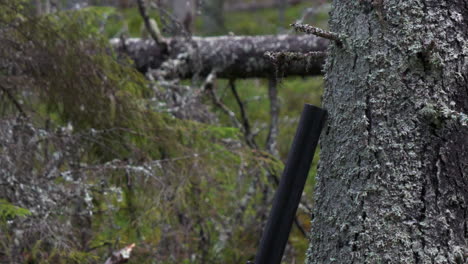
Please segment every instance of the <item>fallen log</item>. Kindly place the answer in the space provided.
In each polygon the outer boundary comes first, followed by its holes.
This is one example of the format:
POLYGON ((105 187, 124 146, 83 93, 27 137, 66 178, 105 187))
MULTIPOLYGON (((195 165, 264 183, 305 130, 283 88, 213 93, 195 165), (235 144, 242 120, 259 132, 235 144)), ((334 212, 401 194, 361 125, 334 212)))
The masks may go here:
POLYGON ((151 71, 166 78, 191 78, 195 76, 205 77, 215 70, 219 78, 254 78, 271 77, 278 73, 281 77, 292 76, 305 76, 320 75, 324 58, 313 58, 306 56, 302 59, 296 59, 280 63, 280 69, 264 54, 268 52, 286 52, 303 53, 325 51, 328 45, 328 41, 314 36, 302 35, 269 35, 265 36, 230 36, 210 37, 174 38, 165 40, 168 45, 166 49, 161 48, 151 39, 142 39, 132 38, 123 40, 119 39, 111 39, 111 45, 121 54, 126 54, 135 61, 136 68, 143 72, 151 71))

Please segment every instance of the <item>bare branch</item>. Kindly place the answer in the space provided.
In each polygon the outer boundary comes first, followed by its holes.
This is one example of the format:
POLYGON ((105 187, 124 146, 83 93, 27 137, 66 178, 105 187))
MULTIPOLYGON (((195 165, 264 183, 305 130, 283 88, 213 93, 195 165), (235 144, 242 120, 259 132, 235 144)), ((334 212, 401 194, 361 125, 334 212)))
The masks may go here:
POLYGON ((229 81, 229 85, 237 103, 238 104, 241 116, 243 127, 244 136, 248 145, 253 148, 258 148, 257 144, 256 144, 254 136, 251 132, 251 128, 245 108, 243 103, 238 93, 235 85, 235 81, 234 79, 230 79, 229 81))
POLYGON ((237 119, 235 113, 231 110, 224 104, 221 101, 217 96, 215 91, 214 82, 215 78, 216 80, 216 73, 214 70, 213 72, 209 74, 205 81, 203 85, 202 90, 208 91, 210 95, 215 106, 216 106, 222 110, 225 114, 229 116, 231 122, 236 128, 243 129, 242 125, 241 124, 237 119))
POLYGON ((107 259, 105 263, 106 264, 118 264, 127 262, 130 257, 130 255, 132 251, 135 246, 134 242, 133 244, 130 245, 118 251, 112 253, 112 256, 107 259))
POLYGON ((265 52, 265 56, 271 60, 276 63, 280 63, 293 61, 295 60, 314 59, 319 59, 321 60, 328 55, 328 53, 324 51, 313 51, 304 53, 298 52, 289 52, 285 51, 287 52, 265 52))
POLYGON ((341 46, 343 38, 340 34, 324 30, 307 24, 298 23, 294 23, 290 25, 298 32, 301 32, 314 35, 334 41, 341 46))
MULTIPOLYGON (((133 59, 138 70, 147 73, 150 69, 157 70, 164 68, 164 72, 168 72, 167 67, 162 67, 168 61, 173 61, 168 64, 174 64, 169 75, 174 75, 178 78, 191 78, 197 74, 202 77, 206 77, 216 68, 218 78, 269 78, 276 69, 274 64, 264 55, 266 51, 275 52, 292 52, 303 53, 325 51, 328 45, 329 40, 308 35, 272 35, 268 36, 231 36, 209 37, 193 37, 190 42, 183 38, 175 38, 167 39, 169 54, 163 52, 159 46, 152 40, 136 39, 125 39, 125 48, 120 39, 111 39, 111 45, 120 53, 127 54, 133 59)), ((283 72, 283 76, 310 76, 322 74, 323 59, 318 58, 311 60, 295 60, 290 62, 283 72)))

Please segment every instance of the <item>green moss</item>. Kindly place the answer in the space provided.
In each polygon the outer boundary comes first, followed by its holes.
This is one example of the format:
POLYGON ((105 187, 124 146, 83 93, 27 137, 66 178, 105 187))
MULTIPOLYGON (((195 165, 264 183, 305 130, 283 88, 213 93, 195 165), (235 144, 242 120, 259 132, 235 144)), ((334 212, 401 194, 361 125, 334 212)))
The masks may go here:
POLYGON ((1 220, 3 225, 6 221, 14 219, 14 218, 23 217, 30 215, 31 215, 31 212, 27 209, 16 206, 3 199, 0 199, 0 222, 1 220))

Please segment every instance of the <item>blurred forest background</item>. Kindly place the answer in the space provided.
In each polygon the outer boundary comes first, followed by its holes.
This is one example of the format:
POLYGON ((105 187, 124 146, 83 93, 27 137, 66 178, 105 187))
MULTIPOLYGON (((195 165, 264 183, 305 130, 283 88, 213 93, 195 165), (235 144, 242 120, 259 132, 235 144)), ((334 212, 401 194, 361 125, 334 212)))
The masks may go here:
MULTIPOLYGON (((293 77, 274 79, 217 79, 214 84, 216 95, 202 88, 207 81, 203 78, 170 81, 152 80, 136 70, 131 60, 119 55, 110 48, 109 40, 113 38, 149 38, 135 1, 23 0, 0 0, 0 263, 103 263, 114 251, 133 243, 137 244, 128 263, 244 263, 253 259, 304 102, 321 105, 322 77, 293 77), (277 100, 279 106, 278 135, 273 145, 271 138, 272 116, 270 100, 277 100), (250 132, 250 139, 245 136, 246 124, 250 132)), ((157 21, 164 37, 180 35, 191 36, 293 34, 288 24, 300 20, 326 28, 329 6, 325 1, 245 0, 201 0, 190 2, 186 0, 147 1, 148 15, 157 21), (173 27, 178 22, 182 27, 173 27)), ((285 254, 284 263, 302 263, 308 246, 315 171, 318 154, 316 156, 285 254)))

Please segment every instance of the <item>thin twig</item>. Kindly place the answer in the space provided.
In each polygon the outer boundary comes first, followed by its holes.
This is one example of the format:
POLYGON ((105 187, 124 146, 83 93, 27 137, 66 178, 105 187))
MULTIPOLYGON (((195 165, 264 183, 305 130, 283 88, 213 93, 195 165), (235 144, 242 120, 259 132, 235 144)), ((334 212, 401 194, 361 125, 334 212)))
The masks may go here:
POLYGON ((301 32, 318 36, 324 38, 332 40, 341 45, 342 43, 343 38, 340 34, 324 30, 307 24, 298 23, 294 23, 290 25, 298 32, 301 32))
POLYGON ((229 116, 231 122, 234 126, 235 127, 240 129, 243 130, 243 126, 241 124, 237 119, 235 113, 231 110, 224 104, 221 101, 217 96, 214 87, 214 81, 216 78, 216 72, 212 71, 208 76, 205 81, 202 87, 202 90, 207 91, 208 91, 210 95, 215 106, 216 106, 222 110, 225 114, 229 116))
POLYGON ((255 139, 252 133, 251 132, 251 128, 249 120, 247 114, 245 110, 245 107, 238 93, 235 85, 235 81, 234 79, 230 79, 229 81, 229 85, 237 103, 238 104, 241 116, 243 127, 244 136, 246 140, 246 143, 251 147, 255 149, 259 147, 258 146, 255 141, 255 139))

